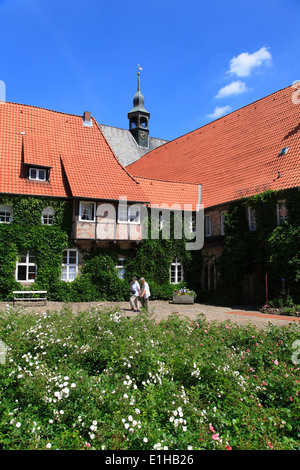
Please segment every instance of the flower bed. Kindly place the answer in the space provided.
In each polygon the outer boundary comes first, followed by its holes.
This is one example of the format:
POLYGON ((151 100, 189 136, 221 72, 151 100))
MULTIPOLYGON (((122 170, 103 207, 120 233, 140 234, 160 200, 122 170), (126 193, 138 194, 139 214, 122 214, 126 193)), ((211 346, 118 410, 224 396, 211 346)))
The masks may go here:
POLYGON ((195 292, 190 290, 186 288, 181 288, 183 289, 175 290, 173 293, 173 303, 178 304, 193 304, 196 296, 195 292))
POLYGON ((300 317, 300 306, 298 305, 293 306, 289 307, 275 307, 267 305, 265 305, 259 309, 262 313, 266 313, 270 314, 277 315, 291 316, 300 317))
POLYGON ((151 315, 140 314, 135 317, 121 316, 118 310, 108 311, 93 309, 75 315, 66 308, 59 312, 30 313, 20 308, 8 308, 0 313, 0 340, 6 345, 4 362, 0 362, 0 449, 11 450, 57 449, 62 450, 201 450, 300 450, 300 367, 300 346, 296 349, 300 336, 300 324, 277 327, 271 324, 264 330, 249 325, 244 327, 230 323, 208 323, 202 314, 195 320, 181 319, 173 313, 166 321, 156 322, 151 315))

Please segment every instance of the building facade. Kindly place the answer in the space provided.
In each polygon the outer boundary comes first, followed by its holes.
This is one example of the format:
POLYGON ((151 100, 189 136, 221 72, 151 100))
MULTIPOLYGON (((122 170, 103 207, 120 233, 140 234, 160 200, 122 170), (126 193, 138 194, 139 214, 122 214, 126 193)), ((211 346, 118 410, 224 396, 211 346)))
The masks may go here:
MULTIPOLYGON (((238 299, 248 303, 259 301, 265 295, 266 277, 278 276, 268 270, 275 258, 279 267, 281 261, 269 249, 278 235, 278 227, 288 227, 289 220, 298 226, 296 211, 292 207, 298 202, 299 172, 299 109, 292 99, 294 88, 288 87, 170 142, 149 136, 150 113, 146 110, 138 76, 137 91, 133 99, 133 108, 128 112, 129 130, 124 130, 98 124, 88 111, 79 116, 3 101, 0 107, 0 287, 2 299, 9 298, 14 287, 31 288, 35 284, 55 292, 55 298, 65 298, 59 292, 66 291, 65 284, 74 285, 69 294, 77 299, 89 299, 106 297, 99 285, 114 281, 120 299, 127 289, 115 279, 127 280, 140 269, 139 274, 147 274, 157 298, 168 296, 175 285, 189 282, 203 300, 221 290, 239 289, 238 299), (195 231, 195 215, 202 202, 204 206, 204 244, 199 253, 185 253, 183 239, 164 240, 163 234, 174 205, 190 211, 189 230, 192 238, 195 231), (147 220, 147 236, 143 231, 145 216, 147 220)), ((295 266, 296 253, 289 264, 295 266)))

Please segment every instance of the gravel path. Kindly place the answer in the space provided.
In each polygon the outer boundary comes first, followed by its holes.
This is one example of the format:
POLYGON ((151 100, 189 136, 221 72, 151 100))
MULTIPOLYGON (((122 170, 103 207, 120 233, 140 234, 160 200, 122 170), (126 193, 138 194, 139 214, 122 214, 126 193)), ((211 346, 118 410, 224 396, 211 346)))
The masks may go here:
MULTIPOLYGON (((200 313, 205 316, 208 321, 216 321, 223 322, 228 320, 232 323, 242 325, 246 325, 251 324, 261 328, 267 327, 270 322, 276 325, 280 326, 295 322, 300 322, 300 317, 282 316, 267 314, 263 314, 256 310, 249 310, 241 308, 237 308, 219 307, 196 303, 191 305, 175 304, 170 301, 160 301, 156 300, 149 303, 149 314, 159 321, 176 312, 181 317, 185 317, 196 320, 200 313)), ((80 311, 84 311, 90 308, 97 307, 102 310, 117 308, 123 316, 133 316, 137 314, 129 310, 129 302, 91 302, 69 303, 49 302, 45 306, 38 303, 34 304, 25 304, 26 311, 37 311, 41 312, 48 311, 59 311, 66 306, 72 309, 75 315, 80 311)), ((4 302, 0 302, 0 312, 7 307, 8 303, 4 302)), ((23 305, 19 302, 18 305, 23 305)))

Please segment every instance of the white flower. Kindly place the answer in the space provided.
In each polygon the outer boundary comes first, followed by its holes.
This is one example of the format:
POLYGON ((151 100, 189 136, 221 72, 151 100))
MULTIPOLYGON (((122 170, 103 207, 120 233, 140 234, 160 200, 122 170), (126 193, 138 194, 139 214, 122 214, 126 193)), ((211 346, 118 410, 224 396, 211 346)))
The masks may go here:
POLYGON ((127 423, 125 423, 124 426, 125 429, 128 429, 130 425, 127 423))
POLYGON ((75 382, 74 384, 73 382, 71 385, 71 388, 75 388, 76 386, 75 382))
POLYGON ((21 423, 19 422, 18 423, 17 421, 16 426, 18 429, 21 425, 21 423))
POLYGON ((51 448, 51 443, 47 443, 46 448, 50 448, 49 449, 51 448))
POLYGON ((135 412, 136 414, 140 414, 140 410, 137 408, 136 407, 135 412))
POLYGON ((148 441, 148 440, 145 436, 143 439, 143 442, 147 443, 148 441))

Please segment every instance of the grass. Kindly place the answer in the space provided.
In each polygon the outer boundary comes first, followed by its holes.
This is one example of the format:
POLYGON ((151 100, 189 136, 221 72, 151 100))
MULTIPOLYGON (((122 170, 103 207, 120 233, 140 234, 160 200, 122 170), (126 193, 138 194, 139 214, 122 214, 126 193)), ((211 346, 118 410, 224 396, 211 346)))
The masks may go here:
POLYGON ((295 324, 282 327, 269 326, 264 330, 251 326, 240 326, 230 323, 208 323, 202 314, 196 321, 180 318, 174 313, 166 321, 157 322, 151 315, 141 314, 131 318, 121 316, 118 310, 106 311, 95 308, 75 315, 67 307, 58 312, 27 313, 24 309, 7 307, 0 315, 0 339, 6 348, 4 359, 0 365, 0 448, 7 450, 55 449, 64 450, 90 449, 121 450, 199 450, 224 450, 228 449, 253 450, 300 450, 300 345, 300 326, 295 324))

